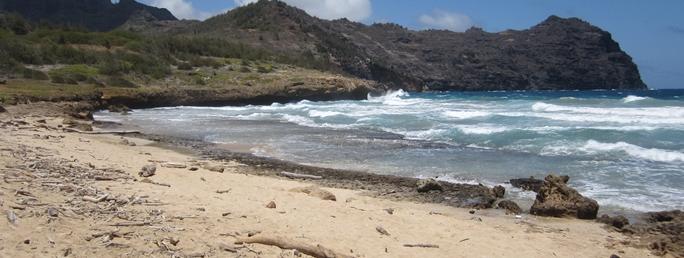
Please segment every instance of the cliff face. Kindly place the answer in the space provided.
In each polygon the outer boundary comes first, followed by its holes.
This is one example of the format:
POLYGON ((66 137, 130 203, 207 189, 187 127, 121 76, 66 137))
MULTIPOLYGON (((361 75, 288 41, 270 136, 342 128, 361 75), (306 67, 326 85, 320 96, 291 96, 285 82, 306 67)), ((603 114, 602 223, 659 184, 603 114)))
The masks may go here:
POLYGON ((291 56, 305 56, 327 64, 326 68, 361 78, 382 82, 397 88, 416 91, 429 90, 562 90, 589 89, 646 89, 635 64, 608 32, 579 19, 552 16, 532 28, 524 30, 509 30, 491 34, 475 27, 463 33, 440 30, 413 31, 394 24, 381 24, 367 25, 342 19, 330 21, 312 17, 303 11, 279 1, 262 0, 201 22, 193 21, 178 21, 168 10, 151 7, 129 0, 113 4, 108 0, 1 0, 0 9, 19 13, 33 21, 45 21, 78 25, 100 31, 122 28, 150 34, 183 35, 190 37, 217 37, 291 56))
POLYGON ((470 90, 581 89, 646 89, 635 64, 632 60, 611 37, 610 33, 579 19, 553 16, 530 29, 518 31, 510 30, 498 33, 489 33, 475 27, 463 33, 440 30, 412 31, 395 24, 375 24, 370 26, 342 19, 331 21, 318 19, 281 2, 264 0, 257 3, 236 9, 185 29, 186 34, 224 37, 253 46, 291 53, 311 55, 328 60, 342 71, 363 78, 389 83, 395 87, 413 90, 470 90))
POLYGON ((27 19, 36 22, 46 22, 86 27, 91 30, 102 31, 107 31, 118 27, 125 23, 134 14, 138 15, 142 12, 156 20, 163 21, 170 21, 177 20, 168 10, 149 6, 139 3, 133 0, 122 0, 118 3, 114 4, 109 0, 2 0, 0 3, 0 10, 20 14, 27 19))

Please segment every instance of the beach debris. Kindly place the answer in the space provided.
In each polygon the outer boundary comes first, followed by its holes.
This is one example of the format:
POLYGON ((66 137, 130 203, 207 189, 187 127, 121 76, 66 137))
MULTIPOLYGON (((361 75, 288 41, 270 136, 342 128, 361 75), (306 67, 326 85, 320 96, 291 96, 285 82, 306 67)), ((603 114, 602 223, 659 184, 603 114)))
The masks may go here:
POLYGON ((7 210, 6 212, 6 216, 11 225, 16 225, 18 220, 18 219, 15 213, 11 210, 7 210))
POLYGON ((516 214, 520 214, 522 213, 522 209, 520 208, 518 204, 513 201, 509 200, 501 200, 497 205, 498 207, 506 210, 506 213, 516 214))
POLYGON ((629 225, 629 220, 625 217, 621 215, 614 216, 610 216, 605 214, 595 220, 597 220, 597 222, 605 224, 613 227, 619 229, 621 229, 626 226, 629 225))
POLYGON ((167 162, 162 164, 162 167, 169 168, 179 169, 183 169, 187 168, 187 165, 180 163, 167 162))
POLYGON ((436 180, 431 178, 426 178, 428 179, 421 179, 417 181, 417 186, 416 190, 421 193, 423 193, 435 190, 440 191, 444 190, 443 189, 442 185, 436 180))
POLYGON ((171 187, 171 185, 169 184, 156 182, 151 180, 147 178, 143 179, 139 182, 145 183, 161 186, 167 187, 171 187))
POLYGON ((427 248, 439 248, 439 245, 429 244, 405 244, 402 246, 407 247, 427 248))
POLYGON ((621 257, 615 254, 613 254, 609 257, 612 258, 619 258, 621 257))
POLYGON ((229 189, 223 190, 217 190, 216 193, 221 194, 228 193, 232 191, 232 190, 230 187, 229 189))
POLYGON ((502 186, 500 185, 498 185, 492 188, 492 194, 497 198, 503 198, 505 194, 505 188, 502 186))
POLYGON ((304 193, 310 196, 318 198, 324 200, 336 201, 336 196, 330 192, 326 190, 320 189, 319 187, 315 186, 307 186, 309 187, 304 187, 294 188, 289 191, 293 192, 297 192, 304 193))
POLYGON ((47 207, 46 213, 47 213, 49 217, 58 217, 59 215, 59 211, 58 209, 53 207, 49 207, 48 209, 47 207))
POLYGON ((245 238, 241 238, 236 241, 235 244, 259 244, 279 247, 282 249, 292 249, 304 254, 318 258, 351 258, 352 256, 336 252, 319 244, 315 244, 279 237, 272 237, 260 235, 255 237, 245 238))
POLYGON ((138 174, 139 176, 144 177, 150 177, 155 175, 156 171, 156 165, 154 164, 150 164, 142 167, 141 171, 138 174))
POLYGON ((206 163, 202 165, 202 169, 203 168, 210 171, 215 172, 222 173, 225 171, 225 167, 221 165, 216 165, 208 163, 206 163))
POLYGON ((311 175, 305 174, 292 173, 290 172, 283 171, 279 173, 281 174, 280 175, 290 178, 295 179, 308 179, 319 180, 323 178, 322 176, 311 175))
POLYGON ((197 167, 191 167, 190 166, 189 171, 196 171, 200 169, 197 167))
POLYGON ((8 111, 4 108, 4 107, 0 105, 0 113, 4 113, 8 111))
POLYGON ((392 208, 388 208, 383 210, 386 211, 388 214, 393 215, 395 210, 392 208))
POLYGON ((236 247, 233 245, 228 244, 224 243, 220 243, 218 246, 220 250, 229 252, 234 253, 236 253, 238 251, 236 247))
POLYGON ((62 256, 63 254, 63 257, 68 257, 72 252, 72 248, 69 247, 69 248, 64 249, 62 256))
POLYGON ((542 186, 537 194, 536 199, 530 210, 531 214, 540 216, 563 217, 575 217, 581 219, 595 219, 599 208, 598 203, 594 200, 583 196, 574 189, 566 185, 570 177, 566 176, 557 176, 552 174, 545 177, 544 182, 542 186))
POLYGON ((276 204, 275 201, 270 201, 265 207, 270 209, 274 209, 276 208, 276 204))
POLYGON ((390 235, 388 231, 386 230, 381 226, 376 226, 376 228, 375 228, 377 232, 383 235, 389 236, 390 235))
POLYGON ((476 212, 476 210, 472 209, 470 210, 469 211, 470 214, 475 214, 476 212))
POLYGON ((103 195, 98 197, 84 196, 83 195, 82 200, 90 202, 97 203, 101 202, 107 199, 109 195, 105 194, 103 195))
POLYGON ((135 146, 138 145, 134 142, 130 141, 127 139, 122 137, 120 143, 123 145, 131 146, 135 146))
POLYGON ((513 179, 509 180, 509 181, 513 187, 519 188, 524 190, 527 191, 539 192, 539 190, 542 186, 544 182, 543 180, 536 179, 533 177, 529 177, 531 178, 525 178, 513 179))

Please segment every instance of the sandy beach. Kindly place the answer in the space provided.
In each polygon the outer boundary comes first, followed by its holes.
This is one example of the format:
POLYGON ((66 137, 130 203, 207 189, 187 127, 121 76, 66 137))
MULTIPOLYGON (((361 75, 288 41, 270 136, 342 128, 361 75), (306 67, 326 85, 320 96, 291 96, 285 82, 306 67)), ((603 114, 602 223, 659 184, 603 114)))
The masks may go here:
POLYGON ((0 208, 3 213, 0 222, 0 257, 305 257, 309 255, 327 257, 612 257, 653 257, 649 250, 634 247, 635 240, 593 221, 538 217, 527 214, 516 216, 497 209, 474 210, 398 199, 380 198, 367 190, 339 189, 320 186, 313 180, 256 175, 262 168, 233 161, 208 160, 189 152, 160 147, 158 143, 144 139, 110 134, 87 134, 63 131, 63 117, 44 112, 35 116, 18 106, 12 106, 7 113, 1 114, 0 140, 0 208), (156 168, 153 176, 141 177, 141 168, 151 165, 156 168))

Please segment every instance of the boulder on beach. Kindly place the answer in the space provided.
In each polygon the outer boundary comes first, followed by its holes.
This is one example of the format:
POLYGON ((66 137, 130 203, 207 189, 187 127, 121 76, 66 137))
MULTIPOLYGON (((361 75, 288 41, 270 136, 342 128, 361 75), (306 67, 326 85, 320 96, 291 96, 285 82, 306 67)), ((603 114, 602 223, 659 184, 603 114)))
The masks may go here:
POLYGON ((505 188, 503 186, 499 185, 498 185, 494 187, 493 186, 492 191, 493 195, 497 198, 503 198, 505 194, 505 188))
POLYGON ((7 112, 7 111, 4 107, 0 105, 0 113, 2 113, 7 112))
POLYGON ((564 176, 549 175, 545 177, 543 185, 540 188, 535 201, 530 210, 530 213, 539 216, 564 217, 573 217, 581 219, 596 219, 599 206, 595 200, 585 197, 580 194, 574 189, 566 185, 570 177, 564 176))
POLYGON ((143 166, 141 170, 138 174, 142 177, 150 177, 155 175, 156 171, 156 165, 152 164, 148 165, 143 166))
POLYGON ((625 217, 621 215, 613 216, 605 215, 605 214, 598 218, 597 217, 597 222, 605 224, 613 227, 619 229, 621 229, 626 226, 629 225, 629 220, 625 217))
POLYGON ((444 190, 442 186, 437 180, 430 178, 426 179, 421 179, 417 181, 417 186, 416 190, 421 193, 423 193, 435 190, 440 191, 444 190))
POLYGON ((527 191, 539 192, 539 190, 543 184, 544 182, 543 180, 535 179, 534 177, 530 177, 530 178, 511 179, 510 182, 513 187, 519 188, 524 190, 527 191))
POLYGON ((510 200, 501 200, 497 205, 497 207, 504 209, 508 212, 506 213, 520 214, 522 213, 522 209, 520 208, 518 204, 510 200))

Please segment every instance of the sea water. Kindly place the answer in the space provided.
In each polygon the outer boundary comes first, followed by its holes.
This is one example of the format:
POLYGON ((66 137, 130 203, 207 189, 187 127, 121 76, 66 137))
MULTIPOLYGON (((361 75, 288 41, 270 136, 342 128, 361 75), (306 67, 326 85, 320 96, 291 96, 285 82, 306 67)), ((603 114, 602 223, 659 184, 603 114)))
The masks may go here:
MULTIPOLYGON (((684 209, 684 90, 654 90, 649 91, 469 92, 409 93, 398 91, 358 101, 301 102, 260 106, 224 107, 177 107, 136 110, 127 116, 105 112, 97 114, 96 119, 119 122, 146 132, 185 137, 236 146, 246 146, 254 154, 312 165, 414 177, 435 177, 447 181, 489 185, 506 184, 509 179, 527 177, 543 178, 548 173, 570 175, 570 184, 583 194, 597 200, 605 210, 646 211, 670 209, 684 209)), ((507 187, 513 198, 530 200, 533 195, 507 187)))

